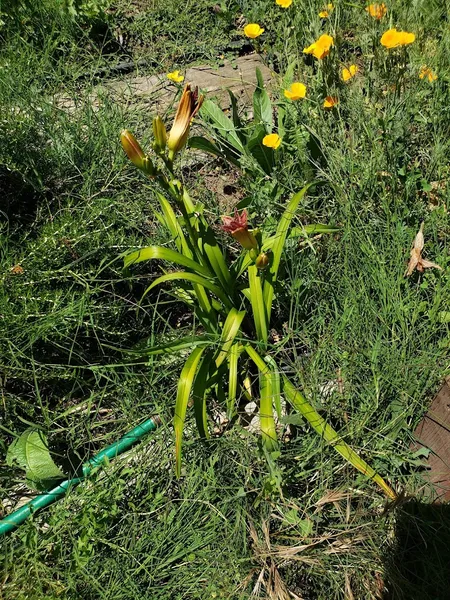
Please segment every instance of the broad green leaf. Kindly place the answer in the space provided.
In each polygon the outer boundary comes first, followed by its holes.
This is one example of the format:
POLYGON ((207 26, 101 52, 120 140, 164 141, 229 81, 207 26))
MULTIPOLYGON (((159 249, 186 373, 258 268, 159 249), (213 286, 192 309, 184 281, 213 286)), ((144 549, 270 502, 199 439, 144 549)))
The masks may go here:
POLYGON ((261 281, 258 270, 255 265, 250 265, 248 268, 248 273, 250 292, 250 298, 256 332, 258 340, 266 348, 268 337, 268 331, 266 314, 261 281))
POLYGON ((188 143, 189 147, 200 150, 207 153, 223 158, 223 152, 212 142, 206 138, 202 136, 194 136, 188 139, 188 143))
POLYGON ((273 257, 270 267, 267 272, 263 290, 268 324, 270 320, 271 313, 275 281, 276 283, 280 263, 288 230, 299 204, 312 184, 312 182, 304 187, 301 191, 294 195, 283 214, 278 225, 273 246, 273 257))
POLYGON ((231 346, 228 356, 229 371, 228 382, 227 412, 227 415, 230 420, 234 416, 238 383, 238 362, 240 351, 239 344, 237 342, 231 346))
POLYGON ((246 137, 244 128, 241 120, 239 114, 236 97, 232 91, 228 88, 228 93, 230 98, 232 117, 233 123, 236 131, 239 136, 242 143, 245 144, 245 139, 246 137))
POLYGON ((247 151, 251 154, 263 171, 267 174, 271 174, 274 164, 274 149, 264 146, 262 141, 266 134, 266 129, 262 124, 258 124, 255 128, 248 140, 246 147, 247 151))
POLYGON ((205 100, 200 111, 203 117, 207 118, 225 139, 238 151, 243 154, 244 152, 244 148, 233 123, 223 112, 217 104, 209 100, 205 100))
POLYGON ((272 380, 269 367, 252 346, 246 343, 245 349, 248 354, 257 367, 259 371, 260 403, 260 423, 262 438, 262 442, 268 451, 272 451, 276 450, 278 446, 275 425, 273 415, 273 408, 272 404, 273 400, 272 380))
POLYGON ((322 417, 293 385, 286 376, 283 376, 283 386, 286 397, 293 407, 301 413, 319 435, 326 441, 346 460, 353 466, 367 477, 376 482, 390 499, 395 500, 397 496, 394 491, 373 468, 368 465, 342 438, 322 417))
POLYGON ((214 293, 223 303, 227 307, 231 308, 231 302, 220 288, 207 279, 195 273, 183 272, 175 272, 166 274, 156 279, 145 291, 142 297, 143 298, 154 288, 164 282, 180 280, 183 281, 188 281, 200 285, 214 293))
POLYGON ((208 389, 207 382, 209 378, 209 373, 214 353, 210 350, 202 359, 197 373, 193 387, 194 412, 198 431, 201 437, 207 439, 210 437, 207 423, 206 400, 206 396, 208 389))
POLYGON ((181 474, 181 459, 182 437, 187 408, 188 403, 198 366, 200 359, 205 348, 195 348, 190 355, 182 370, 178 384, 174 419, 175 441, 176 465, 176 476, 179 478, 181 474))
POLYGON ((257 124, 262 123, 266 128, 266 133, 271 132, 273 125, 273 113, 271 101, 264 87, 264 83, 261 71, 257 67, 256 72, 258 84, 254 92, 253 97, 254 119, 257 124))
POLYGON ((192 259, 176 251, 158 246, 149 246, 131 253, 124 258, 124 267, 126 268, 133 264, 154 259, 159 259, 169 261, 192 270, 206 277, 212 276, 208 268, 201 265, 192 259))
POLYGON ((52 459, 49 451, 46 438, 42 431, 31 428, 25 431, 12 443, 8 449, 6 457, 6 462, 10 467, 15 463, 20 467, 26 471, 27 484, 31 487, 38 490, 44 490, 55 485, 56 481, 64 479, 65 475, 57 466, 52 459))
POLYGON ((217 368, 221 367, 220 366, 227 357, 229 351, 232 346, 236 336, 238 334, 242 321, 246 314, 246 311, 239 311, 234 308, 232 308, 229 312, 223 327, 221 338, 221 347, 215 362, 217 368))
MULTIPOLYGON (((286 131, 285 124, 286 114, 289 114, 290 106, 285 102, 279 102, 277 109, 277 122, 278 134, 283 140, 286 136, 286 131)), ((290 87, 293 81, 294 71, 297 65, 296 60, 288 65, 283 77, 281 85, 281 89, 284 90, 290 87)))
MULTIPOLYGON (((190 147, 209 153, 228 161, 239 168, 240 166, 239 154, 236 149, 222 138, 215 144, 211 142, 206 138, 202 136, 193 136, 188 142, 190 147)), ((240 138, 242 136, 239 131, 240 138)))

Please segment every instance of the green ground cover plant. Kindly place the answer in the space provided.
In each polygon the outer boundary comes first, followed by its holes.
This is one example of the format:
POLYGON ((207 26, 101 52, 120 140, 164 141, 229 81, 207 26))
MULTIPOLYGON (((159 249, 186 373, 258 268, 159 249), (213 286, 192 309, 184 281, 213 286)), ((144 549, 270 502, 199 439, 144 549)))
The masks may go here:
MULTIPOLYGON (((178 177, 224 246, 232 240, 220 228, 220 215, 233 213, 208 190, 209 173, 237 174, 240 212, 245 208, 253 225, 273 235, 289 200, 312 179, 323 182, 309 190, 293 215, 292 229, 304 233, 287 239, 266 347, 320 415, 396 490, 420 495, 422 455, 409 449, 413 431, 448 369, 449 325, 448 235, 449 45, 448 17, 442 4, 431 2, 389 2, 382 18, 371 17, 364 3, 295 2, 286 8, 272 2, 200 3, 185 8, 169 3, 109 5, 100 20, 58 12, 51 2, 21 7, 20 18, 2 17, 0 155, 1 214, 0 273, 1 452, 4 459, 11 444, 31 427, 46 437, 53 462, 67 476, 75 475, 83 461, 152 414, 159 414, 164 424, 148 441, 95 473, 87 483, 1 541, 3 596, 8 599, 31 598, 245 598, 254 597, 377 598, 387 589, 393 598, 430 598, 429 581, 410 590, 395 565, 397 512, 380 516, 386 502, 375 486, 349 466, 295 413, 283 415, 278 436, 281 454, 274 467, 258 449, 258 435, 239 424, 210 423, 212 438, 199 443, 193 410, 186 413, 181 479, 175 477, 172 422, 179 376, 188 354, 135 356, 145 338, 147 348, 198 335, 199 323, 178 299, 154 287, 143 299, 144 292, 162 272, 154 263, 133 265, 132 277, 123 272, 123 257, 132 248, 172 245, 173 237, 154 216, 160 205, 154 189, 127 161, 118 141, 121 128, 128 127, 150 146, 150 125, 155 113, 117 105, 106 94, 94 109, 89 95, 100 67, 123 60, 123 49, 105 45, 104 31, 115 32, 121 21, 134 32, 125 55, 148 56, 148 72, 184 70, 187 62, 211 59, 233 52, 232 40, 259 50, 276 75, 268 93, 274 108, 273 132, 282 138, 270 169, 260 168, 257 158, 232 151, 206 110, 196 117, 196 141, 185 152, 193 155, 199 137, 218 144, 221 156, 201 168, 182 166, 178 177), (412 245, 423 221, 424 258, 443 267, 405 275, 412 245), (391 51, 379 43, 384 32, 393 28, 415 34, 414 42, 391 51), (335 42, 323 60, 304 52, 325 33, 335 42), (305 97, 290 99, 283 94, 296 82, 306 85, 305 97), (246 24, 257 23, 265 31, 253 41, 242 33, 246 24), (60 94, 75 99, 76 111, 64 110, 56 101, 60 94), (323 234, 312 226, 325 223, 337 231, 323 234), (339 101, 328 110, 322 105, 328 96, 339 101), (166 27, 167 38, 155 36, 166 27), (200 52, 192 46, 201 37, 200 52), (343 82, 344 68, 352 77, 343 82)), ((1 509, 5 515, 17 499, 31 494, 21 467, 3 464, 0 470, 1 509)), ((253 133, 254 121, 241 112, 244 146, 253 133)), ((442 533, 449 527, 442 515, 437 526, 442 533)), ((228 251, 232 258, 239 255, 236 243, 228 251)))

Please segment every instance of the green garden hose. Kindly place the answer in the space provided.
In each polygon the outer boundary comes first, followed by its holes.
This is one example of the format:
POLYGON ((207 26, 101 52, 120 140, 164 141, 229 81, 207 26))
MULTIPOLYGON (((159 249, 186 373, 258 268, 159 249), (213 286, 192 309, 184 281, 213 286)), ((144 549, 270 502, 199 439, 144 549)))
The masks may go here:
POLYGON ((66 480, 53 489, 37 496, 23 506, 0 521, 0 536, 13 530, 30 516, 40 509, 48 506, 66 494, 69 489, 76 486, 86 478, 94 468, 100 466, 106 459, 110 460, 127 450, 135 443, 141 439, 147 434, 155 430, 161 423, 160 417, 155 416, 134 428, 127 433, 119 440, 101 451, 83 465, 82 470, 83 476, 66 480))

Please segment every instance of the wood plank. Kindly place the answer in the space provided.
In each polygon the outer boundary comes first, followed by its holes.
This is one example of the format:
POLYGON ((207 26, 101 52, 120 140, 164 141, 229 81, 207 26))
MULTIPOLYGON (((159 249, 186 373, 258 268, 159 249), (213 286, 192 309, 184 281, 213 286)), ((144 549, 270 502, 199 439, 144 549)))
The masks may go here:
POLYGON ((435 502, 450 502, 450 378, 448 378, 435 397, 427 413, 417 427, 414 433, 416 441, 411 447, 414 451, 422 447, 431 450, 426 462, 428 469, 424 474, 427 484, 424 493, 435 498, 435 502))

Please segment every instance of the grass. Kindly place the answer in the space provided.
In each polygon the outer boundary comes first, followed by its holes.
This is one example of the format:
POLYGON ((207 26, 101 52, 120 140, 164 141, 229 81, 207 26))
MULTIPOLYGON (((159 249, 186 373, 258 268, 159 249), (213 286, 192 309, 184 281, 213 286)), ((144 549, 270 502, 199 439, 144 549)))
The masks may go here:
MULTIPOLYGON (((276 221, 287 198, 313 176, 322 179, 300 209, 296 224, 316 221, 339 225, 340 233, 303 243, 293 239, 284 268, 284 286, 271 324, 284 343, 271 348, 309 398, 356 449, 390 482, 414 495, 421 487, 419 458, 409 449, 412 433, 448 370, 448 273, 449 33, 443 7, 429 1, 415 3, 391 2, 386 20, 378 24, 353 4, 338 2, 327 23, 318 19, 319 3, 298 3, 282 13, 273 1, 224 3, 219 16, 209 3, 154 2, 146 11, 137 3, 118 2, 94 28, 89 20, 71 20, 50 3, 22 8, 21 19, 6 19, 0 69, 2 222, 0 233, 0 320, 4 334, 0 346, 2 421, 1 453, 30 423, 46 431, 54 458, 70 475, 81 462, 148 416, 157 412, 165 424, 146 443, 110 464, 106 470, 2 541, 2 598, 9 599, 249 598, 258 580, 281 577, 290 591, 305 599, 378 598, 385 585, 393 598, 433 598, 418 574, 414 589, 407 589, 401 566, 404 523, 404 513, 381 516, 383 501, 375 488, 347 466, 300 420, 291 414, 291 439, 283 444, 278 470, 270 471, 251 433, 237 426, 207 443, 186 435, 182 480, 174 480, 171 421, 181 360, 177 357, 152 357, 146 364, 134 363, 124 352, 145 338, 162 340, 194 331, 185 309, 166 295, 148 297, 139 313, 136 306, 153 273, 143 267, 132 282, 122 274, 120 254, 151 241, 166 242, 152 214, 152 190, 127 163, 118 144, 118 133, 124 125, 148 136, 151 115, 115 104, 106 95, 96 111, 88 99, 98 69, 130 57, 146 57, 150 74, 231 53, 241 13, 267 30, 256 45, 281 78, 295 61, 294 76, 308 85, 308 100, 287 108, 286 129, 291 146, 276 168, 276 181, 242 176, 238 182, 256 225, 264 214, 276 221), (408 66, 402 87, 392 91, 397 72, 391 60, 384 63, 374 42, 390 25, 416 32, 417 40, 408 50, 408 66), (360 77, 345 87, 332 76, 341 64, 331 55, 327 72, 300 52, 323 31, 333 32, 339 45, 339 60, 360 65, 360 77), (425 224, 425 256, 445 268, 403 278, 411 244, 422 220, 425 224), (331 89, 341 97, 337 110, 327 113, 320 108, 323 95, 331 89), (417 79, 421 64, 430 64, 440 77, 433 84, 417 79), (76 99, 76 112, 65 112, 52 101, 59 94, 76 99), (130 32, 125 52, 113 44, 119 26, 130 32)), ((0 498, 22 496, 23 472, 4 466, 0 471, 0 498)), ((187 168, 183 174, 195 197, 208 198, 210 215, 219 212, 201 173, 187 168)), ((449 523, 439 514, 435 530, 446 532, 449 523)), ((205 170, 206 182, 214 169, 226 167, 216 162, 205 170)), ((283 100, 275 85, 272 98, 283 100)), ((441 588, 433 597, 445 599, 441 588)))

